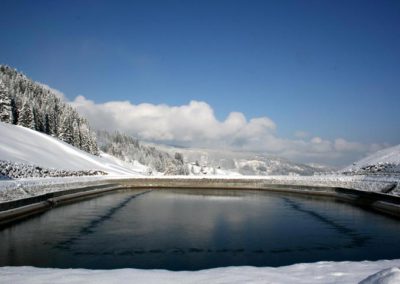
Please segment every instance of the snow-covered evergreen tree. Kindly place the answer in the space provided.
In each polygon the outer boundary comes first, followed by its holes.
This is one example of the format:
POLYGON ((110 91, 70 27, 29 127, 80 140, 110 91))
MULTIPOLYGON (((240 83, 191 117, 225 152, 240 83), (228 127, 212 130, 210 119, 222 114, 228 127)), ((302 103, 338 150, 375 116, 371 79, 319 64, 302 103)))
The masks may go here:
POLYGON ((80 120, 79 118, 75 118, 72 123, 73 135, 72 134, 73 139, 73 143, 72 143, 75 147, 80 148, 81 148, 81 139, 80 124, 80 120))
POLYGON ((59 139, 69 144, 73 144, 74 139, 73 138, 73 128, 71 118, 68 113, 62 115, 62 119, 60 125, 59 123, 59 127, 58 131, 59 135, 58 134, 59 139))
POLYGON ((31 106, 27 100, 28 99, 24 99, 23 104, 22 102, 22 107, 19 113, 18 125, 20 125, 28 128, 35 129, 34 119, 32 107, 31 106))
POLYGON ((6 122, 8 123, 12 123, 13 119, 12 112, 12 101, 8 91, 4 83, 0 80, 0 121, 6 122))

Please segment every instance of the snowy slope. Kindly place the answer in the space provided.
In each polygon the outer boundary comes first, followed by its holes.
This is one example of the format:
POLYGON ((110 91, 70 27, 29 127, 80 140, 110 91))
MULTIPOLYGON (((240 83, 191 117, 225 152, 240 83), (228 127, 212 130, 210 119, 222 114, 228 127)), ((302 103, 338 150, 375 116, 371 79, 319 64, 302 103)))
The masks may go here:
POLYGON ((360 167, 374 164, 383 163, 389 163, 400 164, 400 145, 399 145, 392 147, 381 150, 357 162, 356 161, 356 165, 360 167))
POLYGON ((94 156, 48 135, 23 127, 0 122, 0 160, 5 160, 37 165, 43 167, 70 170, 101 170, 113 175, 137 175, 144 171, 143 167, 136 167, 128 164, 118 163, 114 159, 107 156, 103 157, 94 156))
POLYGON ((400 173, 400 145, 395 146, 381 150, 361 160, 356 162, 350 166, 349 166, 342 170, 345 172, 357 172, 364 171, 383 172, 396 173, 400 173))

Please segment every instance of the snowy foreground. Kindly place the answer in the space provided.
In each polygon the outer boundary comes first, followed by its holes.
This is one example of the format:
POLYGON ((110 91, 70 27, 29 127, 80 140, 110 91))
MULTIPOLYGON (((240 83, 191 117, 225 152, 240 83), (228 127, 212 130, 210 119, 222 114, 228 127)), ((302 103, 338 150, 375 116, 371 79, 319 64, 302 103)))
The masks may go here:
POLYGON ((197 271, 183 271, 177 272, 162 270, 150 270, 128 269, 106 270, 66 269, 54 269, 27 267, 0 267, 0 283, 27 283, 28 278, 30 283, 94 283, 98 284, 106 283, 179 283, 300 283, 312 284, 317 283, 360 283, 364 284, 381 283, 400 283, 400 259, 396 260, 386 260, 371 262, 322 262, 293 265, 275 268, 269 267, 228 267, 197 271))

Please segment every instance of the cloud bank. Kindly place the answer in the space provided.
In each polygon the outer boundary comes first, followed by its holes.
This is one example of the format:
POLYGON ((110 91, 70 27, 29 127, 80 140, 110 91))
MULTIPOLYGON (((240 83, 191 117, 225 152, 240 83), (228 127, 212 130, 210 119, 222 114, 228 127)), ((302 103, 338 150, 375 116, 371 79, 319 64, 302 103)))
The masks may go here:
POLYGON ((302 162, 312 162, 339 165, 345 165, 360 158, 368 153, 376 151, 389 145, 364 144, 339 138, 332 140, 327 140, 317 136, 313 136, 303 131, 297 131, 294 135, 295 139, 279 138, 276 133, 277 126, 274 121, 267 117, 261 117, 248 119, 241 112, 232 112, 222 121, 217 119, 211 106, 204 102, 198 101, 192 101, 186 105, 176 106, 171 106, 163 104, 157 105, 144 103, 135 105, 128 101, 112 101, 99 104, 87 99, 83 96, 78 96, 70 103, 80 113, 86 117, 94 128, 112 131, 118 130, 145 140, 186 146, 197 147, 227 148, 236 150, 253 151, 261 151, 266 154, 271 154, 302 162))

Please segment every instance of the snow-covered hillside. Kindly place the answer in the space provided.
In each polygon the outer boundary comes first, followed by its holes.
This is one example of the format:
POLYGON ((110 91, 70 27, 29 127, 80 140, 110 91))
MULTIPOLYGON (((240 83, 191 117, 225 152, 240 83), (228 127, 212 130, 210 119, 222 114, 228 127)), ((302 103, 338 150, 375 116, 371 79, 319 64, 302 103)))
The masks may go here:
POLYGON ((29 164, 49 168, 69 170, 100 170, 108 173, 112 175, 137 175, 146 171, 146 167, 140 166, 135 166, 127 163, 119 162, 107 155, 103 157, 99 157, 80 150, 68 144, 50 136, 28 128, 0 122, 0 160, 29 164))
POLYGON ((97 141, 101 151, 128 163, 133 164, 139 163, 152 169, 153 172, 162 173, 166 175, 189 175, 188 166, 184 163, 182 155, 177 152, 173 153, 172 155, 166 152, 160 150, 155 147, 150 147, 142 144, 136 139, 130 136, 118 132, 110 133, 106 131, 97 131, 97 141))
POLYGON ((0 65, 0 121, 29 128, 44 133, 48 134, 89 153, 97 155, 99 154, 95 136, 92 132, 87 120, 78 114, 74 108, 62 99, 63 95, 58 91, 51 88, 41 83, 35 82, 16 70, 8 66, 0 65))
POLYGON ((342 170, 344 173, 363 174, 395 174, 400 175, 400 145, 395 146, 381 150, 361 160, 356 162, 342 170))

